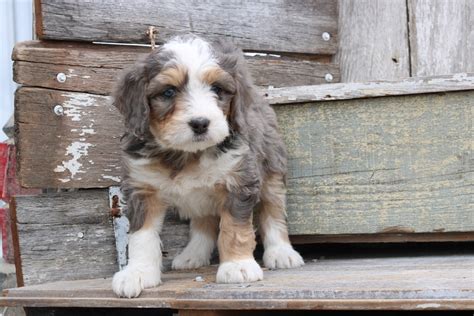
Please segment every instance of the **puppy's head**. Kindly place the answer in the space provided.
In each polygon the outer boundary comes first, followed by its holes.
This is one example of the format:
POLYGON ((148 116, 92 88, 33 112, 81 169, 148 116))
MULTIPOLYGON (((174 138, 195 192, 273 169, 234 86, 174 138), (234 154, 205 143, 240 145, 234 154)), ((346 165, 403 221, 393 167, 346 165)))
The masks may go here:
POLYGON ((242 108, 244 90, 251 87, 251 81, 246 72, 241 51, 229 44, 217 44, 213 46, 202 39, 194 36, 176 37, 155 50, 143 61, 136 64, 133 69, 129 70, 117 86, 114 97, 114 104, 124 116, 126 128, 140 138, 153 137, 162 148, 192 152, 196 152, 219 144, 228 136, 231 130, 238 131, 242 124, 242 108))

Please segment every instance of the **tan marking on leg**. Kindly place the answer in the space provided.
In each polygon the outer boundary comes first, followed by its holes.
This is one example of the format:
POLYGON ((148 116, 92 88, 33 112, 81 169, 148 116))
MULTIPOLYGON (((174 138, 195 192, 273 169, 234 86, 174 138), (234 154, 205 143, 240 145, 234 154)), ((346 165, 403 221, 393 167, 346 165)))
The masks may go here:
POLYGON ((243 223, 233 217, 228 211, 221 212, 220 229, 218 240, 218 251, 219 249, 220 262, 232 261, 253 258, 253 252, 256 246, 255 235, 252 223, 252 217, 251 217, 243 223))
POLYGON ((146 213, 144 223, 142 229, 147 229, 156 227, 157 223, 156 224, 157 219, 161 218, 166 211, 166 206, 158 197, 158 193, 156 190, 154 194, 143 195, 143 197, 145 204, 145 209, 146 213))
POLYGON ((270 230, 277 230, 281 240, 289 244, 289 240, 286 219, 286 189, 281 175, 270 175, 263 183, 261 195, 261 203, 259 211, 259 222, 260 234, 264 242, 268 239, 270 230))
POLYGON ((304 262, 300 255, 293 249, 289 241, 286 219, 285 204, 285 187, 282 175, 272 175, 265 180, 262 188, 260 216, 260 230, 265 250, 263 258, 265 266, 272 269, 279 268, 292 268, 302 266, 304 262))
POLYGON ((134 232, 129 235, 128 254, 129 259, 128 264, 125 268, 114 275, 112 283, 112 287, 114 291, 118 296, 131 298, 139 295, 144 288, 154 287, 161 283, 161 266, 162 262, 161 243, 159 235, 162 225, 166 209, 165 205, 158 199, 156 192, 144 187, 141 191, 137 191, 142 193, 146 213, 144 223, 140 229, 134 232))

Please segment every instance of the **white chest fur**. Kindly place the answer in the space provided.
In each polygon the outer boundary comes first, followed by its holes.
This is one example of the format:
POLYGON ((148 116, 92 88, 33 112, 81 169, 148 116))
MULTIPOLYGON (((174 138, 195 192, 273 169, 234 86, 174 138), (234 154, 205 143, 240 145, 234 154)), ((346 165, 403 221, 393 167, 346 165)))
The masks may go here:
POLYGON ((129 171, 129 175, 133 182, 139 185, 151 186, 157 190, 161 199, 168 205, 177 207, 181 217, 188 218, 197 216, 212 215, 217 215, 217 202, 215 190, 216 185, 232 186, 235 182, 235 172, 241 160, 246 148, 241 148, 236 150, 232 150, 217 157, 212 154, 204 154, 196 164, 190 168, 186 168, 173 177, 170 176, 171 171, 152 168, 153 160, 144 158, 138 159, 132 159, 128 161, 129 171))

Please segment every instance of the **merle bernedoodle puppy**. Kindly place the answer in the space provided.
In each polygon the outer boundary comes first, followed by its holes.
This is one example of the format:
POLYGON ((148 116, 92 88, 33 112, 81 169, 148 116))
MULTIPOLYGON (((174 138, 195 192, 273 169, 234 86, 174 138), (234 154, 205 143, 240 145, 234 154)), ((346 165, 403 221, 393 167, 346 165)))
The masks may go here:
POLYGON ((137 297, 144 288, 157 286, 161 281, 161 241, 159 235, 167 209, 174 206, 182 217, 190 219, 190 242, 172 262, 173 269, 191 269, 209 264, 211 255, 217 243, 220 260, 216 281, 223 283, 236 283, 263 280, 263 271, 252 255, 256 245, 252 211, 258 211, 258 226, 265 249, 262 263, 269 268, 289 268, 304 265, 303 259, 290 245, 287 231, 285 205, 285 182, 287 158, 284 144, 278 133, 275 113, 254 87, 246 66, 242 51, 227 43, 212 44, 196 36, 189 35, 174 38, 157 49, 127 72, 119 83, 114 95, 114 104, 124 116, 126 132, 122 139, 123 156, 125 173, 122 188, 127 204, 130 225, 128 266, 114 275, 113 289, 117 295, 124 297, 137 297))

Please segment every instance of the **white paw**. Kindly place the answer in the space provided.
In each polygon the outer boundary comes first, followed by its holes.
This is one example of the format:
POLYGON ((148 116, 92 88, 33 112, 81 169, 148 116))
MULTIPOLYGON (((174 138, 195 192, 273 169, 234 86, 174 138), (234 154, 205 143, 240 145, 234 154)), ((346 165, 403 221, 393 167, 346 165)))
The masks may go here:
POLYGON ((127 267, 122 270, 116 273, 113 278, 112 285, 113 290, 117 296, 122 297, 130 298, 139 296, 142 290, 145 288, 153 287, 159 285, 161 282, 161 273, 158 268, 154 270, 148 269, 147 273, 143 271, 143 270, 131 267, 127 267))
POLYGON ((243 260, 231 261, 220 264, 217 272, 216 281, 218 283, 236 283, 251 282, 256 281, 263 280, 263 272, 261 268, 256 261, 252 258, 243 260))
POLYGON ((185 250, 174 258, 172 262, 172 269, 176 270, 185 269, 193 269, 208 265, 210 264, 210 259, 208 255, 207 257, 204 255, 190 252, 185 250))
POLYGON ((283 245, 275 246, 265 249, 264 253, 263 260, 265 267, 272 269, 281 268, 293 268, 303 266, 304 262, 300 254, 293 249, 291 245, 283 245))

